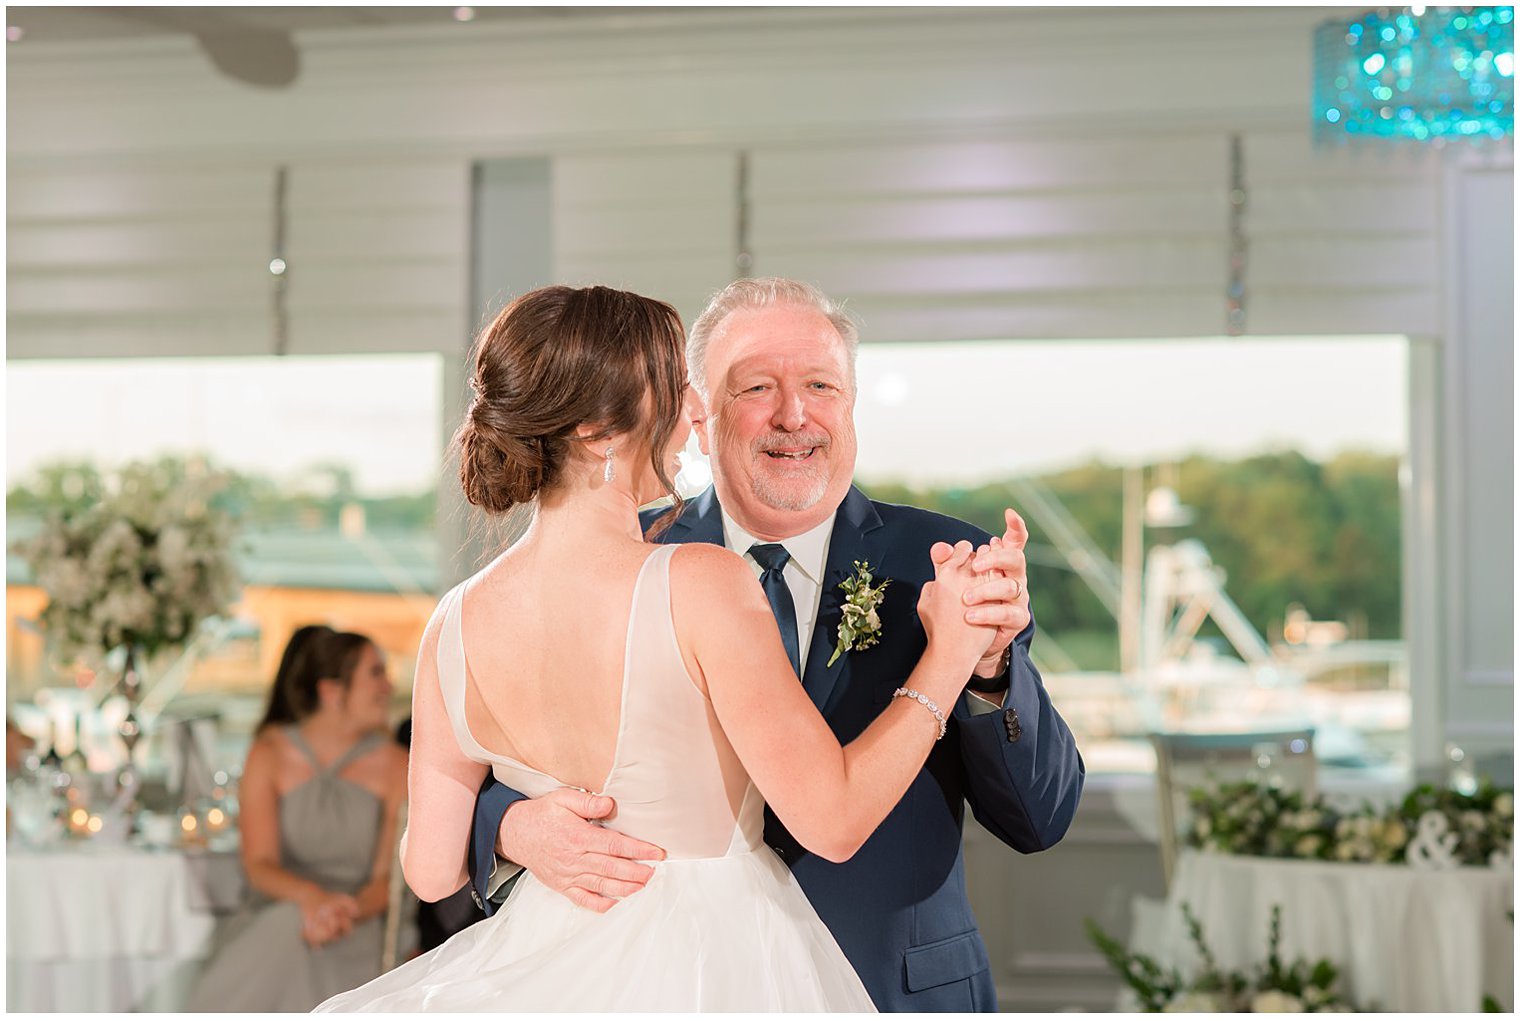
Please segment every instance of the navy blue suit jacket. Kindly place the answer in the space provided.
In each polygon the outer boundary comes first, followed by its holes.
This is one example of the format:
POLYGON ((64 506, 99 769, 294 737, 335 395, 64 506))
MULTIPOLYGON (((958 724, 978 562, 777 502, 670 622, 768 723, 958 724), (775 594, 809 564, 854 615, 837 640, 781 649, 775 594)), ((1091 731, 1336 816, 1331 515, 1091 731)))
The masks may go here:
MULTIPOLYGON (((1003 710, 972 716, 964 695, 952 712, 948 734, 934 749, 904 797, 851 860, 837 865, 807 852, 767 809, 765 839, 786 862, 855 968, 878 1008, 884 1011, 993 1011, 997 1007, 988 958, 965 890, 962 832, 965 805, 988 831, 1021 853, 1043 850, 1061 839, 1074 816, 1086 773, 1072 735, 1052 704, 1027 653, 1035 628, 1032 621, 1013 646, 1009 692, 1003 710)), ((915 610, 920 588, 934 576, 928 549, 935 541, 985 543, 990 535, 962 521, 915 508, 873 502, 853 486, 838 510, 830 542, 819 612, 803 676, 808 692, 843 745, 854 739, 879 715, 915 666, 927 642, 915 610), (853 574, 855 561, 869 562, 877 578, 891 578, 881 609, 881 642, 868 650, 845 653, 829 668, 843 601, 838 584, 853 574)), ((493 864, 493 843, 505 809, 523 796, 489 780, 477 803, 471 860, 473 877, 481 897, 493 864)), ((679 518, 659 539, 662 543, 724 543, 720 509, 712 488, 686 506, 679 518)), ((646 529, 656 513, 645 514, 646 529)))

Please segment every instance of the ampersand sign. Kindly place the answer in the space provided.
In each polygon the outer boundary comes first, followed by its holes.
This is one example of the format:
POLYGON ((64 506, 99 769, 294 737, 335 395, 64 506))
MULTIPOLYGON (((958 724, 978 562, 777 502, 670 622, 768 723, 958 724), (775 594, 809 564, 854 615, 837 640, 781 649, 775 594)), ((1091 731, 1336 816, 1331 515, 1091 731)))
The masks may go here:
POLYGON ((1406 860, 1411 867, 1427 870, 1447 870, 1457 866, 1456 852, 1459 841, 1458 834, 1449 830, 1449 822, 1443 813, 1429 810, 1419 818, 1416 832, 1406 848, 1406 860))

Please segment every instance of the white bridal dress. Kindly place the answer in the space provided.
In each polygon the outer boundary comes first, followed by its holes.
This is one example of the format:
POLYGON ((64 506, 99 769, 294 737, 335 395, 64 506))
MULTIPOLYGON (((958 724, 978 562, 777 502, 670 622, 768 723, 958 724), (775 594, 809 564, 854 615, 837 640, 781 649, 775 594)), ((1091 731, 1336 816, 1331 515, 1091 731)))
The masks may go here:
MULTIPOLYGON (((858 977, 791 874, 762 840, 763 803, 717 721, 712 706, 689 678, 674 632, 670 607, 669 563, 678 545, 654 550, 640 569, 628 622, 620 718, 612 768, 602 792, 618 803, 609 827, 663 847, 668 854, 645 887, 602 914, 582 909, 525 873, 497 914, 457 934, 445 944, 362 986, 327 1000, 317 1011, 876 1011, 858 977)), ((499 781, 531 796, 540 796, 564 785, 553 777, 485 749, 472 737, 464 713, 466 673, 460 622, 460 587, 445 595, 436 667, 443 697, 459 745, 469 758, 490 765, 499 781)))

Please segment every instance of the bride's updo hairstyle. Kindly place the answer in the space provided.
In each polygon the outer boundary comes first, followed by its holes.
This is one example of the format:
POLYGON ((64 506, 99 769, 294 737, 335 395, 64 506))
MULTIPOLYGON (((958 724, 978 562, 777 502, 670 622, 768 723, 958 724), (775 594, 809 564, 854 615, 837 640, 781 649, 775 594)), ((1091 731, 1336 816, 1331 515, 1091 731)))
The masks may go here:
POLYGON ((522 295, 502 310, 478 338, 472 356, 474 398, 455 438, 460 456, 460 481, 467 501, 493 514, 502 514, 556 485, 584 440, 576 431, 583 423, 595 426, 594 443, 622 433, 648 439, 651 464, 665 492, 676 495, 662 454, 679 421, 686 382, 683 328, 678 314, 671 305, 629 292, 600 287, 548 286, 522 295))

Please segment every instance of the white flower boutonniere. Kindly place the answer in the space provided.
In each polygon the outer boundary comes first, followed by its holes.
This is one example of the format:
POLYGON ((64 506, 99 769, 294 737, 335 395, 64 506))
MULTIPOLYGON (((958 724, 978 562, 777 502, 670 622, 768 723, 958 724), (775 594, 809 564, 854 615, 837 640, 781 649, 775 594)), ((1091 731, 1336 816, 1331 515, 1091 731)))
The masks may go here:
POLYGON ((864 650, 877 644, 882 630, 878 609, 884 598, 884 591, 890 583, 890 578, 873 587, 873 576, 869 562, 855 561, 856 574, 838 585, 846 593, 842 618, 838 626, 836 648, 826 665, 831 667, 844 651, 864 650))

